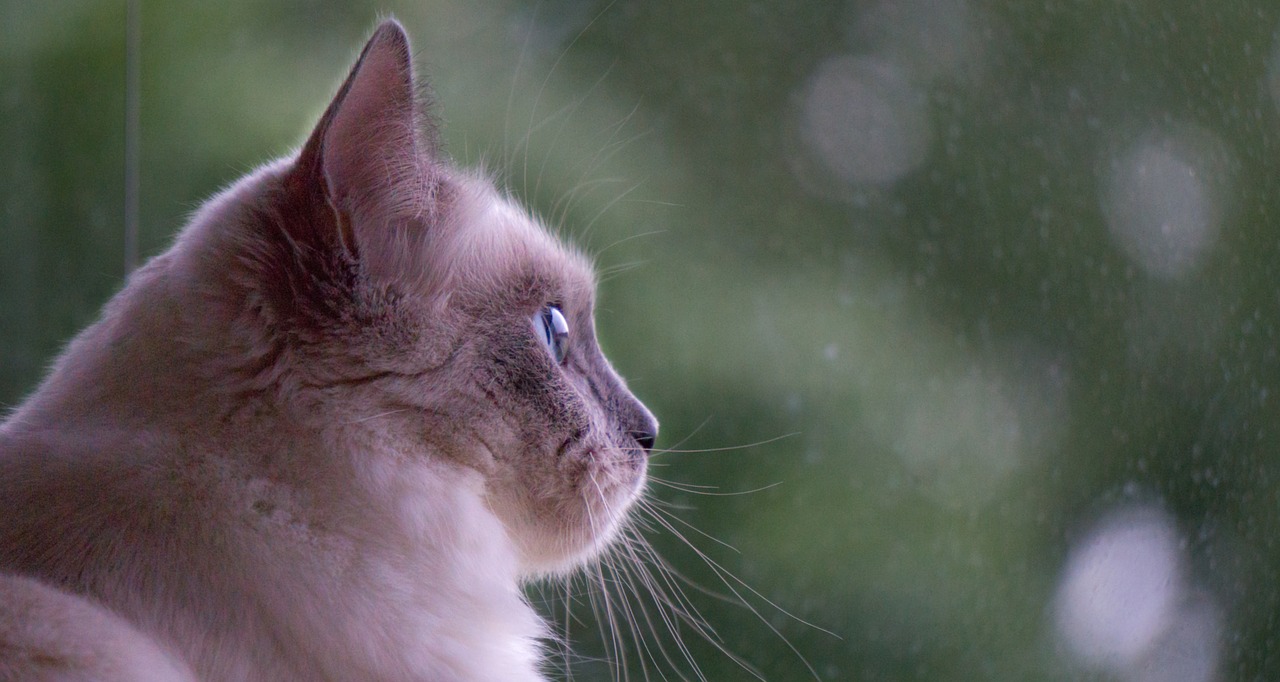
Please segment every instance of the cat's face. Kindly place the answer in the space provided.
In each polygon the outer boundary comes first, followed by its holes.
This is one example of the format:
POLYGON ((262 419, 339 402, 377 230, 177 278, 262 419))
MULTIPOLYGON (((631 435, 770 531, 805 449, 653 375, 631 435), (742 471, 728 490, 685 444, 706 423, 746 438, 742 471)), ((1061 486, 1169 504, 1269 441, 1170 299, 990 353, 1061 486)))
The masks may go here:
POLYGON ((594 279, 586 260, 564 247, 483 178, 454 170, 440 156, 416 104, 409 48, 401 28, 390 22, 379 29, 297 159, 269 170, 261 187, 233 192, 210 212, 239 231, 226 239, 238 253, 205 271, 219 293, 216 304, 201 314, 242 330, 234 343, 243 366, 223 368, 255 387, 286 385, 290 401, 317 420, 350 423, 406 458, 438 458, 482 473, 486 504, 504 524, 529 574, 569 568, 607 544, 643 485, 647 455, 657 431, 655 419, 629 391, 600 352, 593 327, 594 279))
MULTIPOLYGON (((593 322, 594 278, 584 258, 560 246, 525 214, 478 179, 460 179, 451 208, 458 230, 450 240, 436 243, 433 258, 445 257, 450 275, 448 316, 459 333, 447 367, 451 392, 429 408, 446 416, 440 426, 458 425, 471 431, 450 445, 464 450, 479 445, 479 467, 487 472, 490 505, 509 528, 527 563, 542 571, 562 568, 607 543, 643 483, 647 458, 658 424, 613 370, 598 346, 593 322)), ((466 460, 476 455, 474 451, 457 453, 466 460)))

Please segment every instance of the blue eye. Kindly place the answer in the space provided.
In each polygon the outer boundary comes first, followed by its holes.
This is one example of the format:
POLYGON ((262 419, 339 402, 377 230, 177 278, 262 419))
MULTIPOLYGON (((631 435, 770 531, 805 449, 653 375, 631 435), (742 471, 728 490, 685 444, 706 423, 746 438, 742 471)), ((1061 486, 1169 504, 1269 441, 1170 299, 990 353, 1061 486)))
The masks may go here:
POLYGON ((539 337, 558 364, 564 364, 568 352, 569 328, 565 318, 558 307, 551 305, 547 305, 533 319, 534 328, 539 337))

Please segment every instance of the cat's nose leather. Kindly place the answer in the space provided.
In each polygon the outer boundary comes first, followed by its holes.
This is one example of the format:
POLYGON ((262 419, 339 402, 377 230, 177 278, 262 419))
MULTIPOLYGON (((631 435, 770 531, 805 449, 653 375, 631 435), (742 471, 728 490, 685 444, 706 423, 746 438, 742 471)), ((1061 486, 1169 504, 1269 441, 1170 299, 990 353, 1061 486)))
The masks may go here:
POLYGON ((616 404, 618 423, 636 442, 647 456, 654 448, 659 429, 658 420, 638 399, 623 388, 620 380, 614 374, 614 379, 622 392, 626 395, 625 399, 616 404))
POLYGON ((640 430, 631 430, 629 433, 645 451, 647 453, 651 452, 655 444, 657 435, 657 429, 655 424, 648 424, 640 430))

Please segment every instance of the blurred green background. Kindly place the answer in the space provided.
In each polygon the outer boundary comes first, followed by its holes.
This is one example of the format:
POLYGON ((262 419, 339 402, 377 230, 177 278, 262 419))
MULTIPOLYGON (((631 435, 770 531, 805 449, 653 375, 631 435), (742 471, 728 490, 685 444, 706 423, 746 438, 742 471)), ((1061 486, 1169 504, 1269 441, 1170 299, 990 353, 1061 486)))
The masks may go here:
MULTIPOLYGON (((664 423, 660 445, 681 450, 656 457, 652 492, 697 551, 661 528, 647 536, 675 569, 715 595, 686 587, 688 598, 720 636, 713 645, 684 627, 682 637, 706 680, 751 679, 721 646, 768 680, 1280 680, 1280 480, 1277 315, 1280 311, 1280 6, 1271 0, 769 0, 753 1, 617 0, 322 2, 143 2, 141 17, 140 251, 157 254, 205 196, 303 140, 378 17, 392 12, 406 25, 437 96, 448 150, 463 165, 483 165, 548 220, 596 254, 605 277, 598 323, 606 351, 664 423), (746 584, 723 584, 698 551, 746 584)), ((13 406, 32 388, 57 350, 121 285, 124 273, 126 9, 121 0, 0 1, 0 405, 13 406)), ((566 592, 557 584, 532 593, 574 645, 554 666, 582 681, 619 678, 581 579, 566 592)), ((653 636, 632 599, 643 645, 621 624, 630 679, 698 678, 670 635, 653 636)), ((666 631, 651 602, 645 607, 660 634, 666 631)))

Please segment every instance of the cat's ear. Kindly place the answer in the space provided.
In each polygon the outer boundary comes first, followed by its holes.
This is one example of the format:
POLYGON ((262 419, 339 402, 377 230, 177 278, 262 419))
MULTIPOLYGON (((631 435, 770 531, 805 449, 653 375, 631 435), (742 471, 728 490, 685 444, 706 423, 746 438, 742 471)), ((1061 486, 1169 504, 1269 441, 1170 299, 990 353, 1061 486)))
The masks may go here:
POLYGON ((319 192, 336 215, 340 237, 350 247, 357 247, 360 229, 385 229, 388 225, 430 212, 435 196, 435 142, 418 100, 408 39, 401 25, 390 19, 377 28, 301 151, 295 166, 296 179, 307 184, 313 197, 319 192))

